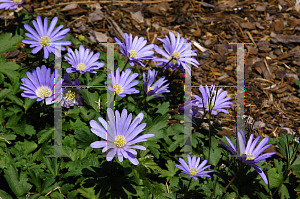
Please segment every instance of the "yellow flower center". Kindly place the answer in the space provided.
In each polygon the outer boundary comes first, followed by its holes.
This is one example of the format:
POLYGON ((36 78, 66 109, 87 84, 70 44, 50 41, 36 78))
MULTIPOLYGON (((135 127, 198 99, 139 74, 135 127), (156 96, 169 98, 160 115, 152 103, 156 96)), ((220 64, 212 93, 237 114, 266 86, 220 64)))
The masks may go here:
POLYGON ((43 87, 39 87, 36 92, 36 95, 41 98, 43 99, 47 97, 50 97, 52 94, 52 90, 49 88, 45 86, 43 87))
POLYGON ((22 0, 13 0, 13 1, 15 5, 20 4, 21 4, 22 0))
POLYGON ((211 103, 207 103, 206 106, 209 110, 212 110, 213 109, 215 104, 212 102, 211 103))
POLYGON ((42 37, 40 38, 40 42, 41 46, 45 47, 50 45, 51 42, 49 37, 47 36, 42 37))
POLYGON ((152 91, 150 90, 154 90, 154 88, 150 87, 148 87, 147 92, 152 91))
POLYGON ((170 56, 169 59, 170 60, 172 59, 172 60, 172 61, 169 62, 172 64, 176 64, 177 62, 177 60, 175 59, 173 59, 172 58, 172 56, 170 56))
POLYGON ((246 159, 247 160, 253 160, 254 159, 253 155, 248 152, 244 152, 246 153, 242 153, 241 156, 244 154, 247 156, 246 159))
POLYGON ((66 95, 66 100, 70 101, 70 102, 74 101, 75 96, 75 92, 74 92, 70 90, 69 90, 67 94, 66 95))
POLYGON ((174 51, 173 54, 172 54, 175 59, 179 59, 181 55, 180 52, 176 51, 174 51))
POLYGON ((129 51, 130 55, 130 58, 133 58, 131 57, 136 58, 137 56, 137 51, 133 49, 129 51))
POLYGON ((115 135, 115 142, 114 143, 116 147, 120 148, 125 146, 126 144, 126 140, 124 136, 117 135, 116 137, 115 135))
POLYGON ((122 85, 116 84, 115 83, 114 90, 118 95, 122 93, 123 91, 122 87, 120 86, 122 85))
POLYGON ((191 167, 189 172, 191 176, 196 176, 198 174, 199 170, 197 168, 193 167, 191 167))
POLYGON ((77 70, 82 71, 84 71, 86 68, 85 64, 81 63, 80 62, 77 66, 77 70))

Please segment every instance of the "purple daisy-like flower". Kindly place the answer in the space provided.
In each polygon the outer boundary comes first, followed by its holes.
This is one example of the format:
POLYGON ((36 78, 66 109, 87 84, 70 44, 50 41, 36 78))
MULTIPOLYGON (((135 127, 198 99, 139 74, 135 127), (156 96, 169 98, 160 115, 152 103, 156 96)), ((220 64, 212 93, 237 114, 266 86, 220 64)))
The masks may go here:
POLYGON ((256 147, 256 145, 260 138, 260 136, 259 136, 253 141, 254 134, 251 134, 251 135, 247 143, 247 145, 245 145, 245 135, 244 133, 241 129, 238 134, 238 152, 235 148, 233 144, 227 136, 225 136, 226 139, 230 145, 231 146, 228 146, 221 142, 220 143, 225 147, 242 162, 251 166, 257 171, 267 185, 268 181, 265 174, 259 166, 255 165, 256 163, 260 163, 265 161, 264 159, 268 158, 277 153, 275 152, 266 153, 262 155, 260 154, 272 145, 272 144, 267 145, 265 146, 269 140, 269 138, 264 138, 256 147))
POLYGON ((157 75, 157 71, 156 73, 154 68, 152 71, 149 68, 147 77, 146 79, 146 75, 147 74, 143 73, 144 87, 144 89, 148 96, 163 97, 165 96, 163 95, 158 95, 160 94, 168 92, 170 92, 168 89, 169 83, 163 86, 164 83, 168 81, 166 79, 165 81, 165 76, 162 77, 153 84, 154 81, 157 75))
POLYGON ((122 49, 121 52, 123 54, 129 58, 129 64, 132 66, 134 66, 134 62, 136 62, 140 64, 141 66, 145 67, 145 65, 140 61, 145 59, 146 60, 147 60, 155 58, 153 57, 154 51, 152 51, 150 50, 154 48, 154 45, 152 44, 146 46, 147 40, 146 40, 142 37, 138 38, 140 37, 136 36, 133 41, 131 32, 129 35, 126 33, 123 34, 123 35, 125 42, 125 44, 119 40, 115 37, 116 42, 120 45, 122 49))
POLYGON ((76 86, 76 85, 80 85, 80 83, 79 79, 75 79, 72 83, 70 77, 68 73, 64 73, 64 82, 61 84, 64 86, 74 86, 74 87, 68 88, 62 88, 62 105, 66 107, 66 108, 70 108, 70 106, 74 106, 75 103, 78 106, 82 106, 84 105, 84 101, 80 93, 80 89, 75 87, 76 86))
POLYGON ((58 26, 54 31, 54 28, 58 20, 58 17, 54 17, 48 29, 48 20, 46 16, 44 19, 44 25, 40 16, 37 16, 37 21, 33 20, 33 24, 36 30, 35 30, 27 24, 24 25, 25 29, 31 33, 25 33, 25 35, 34 40, 24 39, 21 41, 26 44, 30 44, 30 48, 35 48, 31 51, 34 55, 35 54, 41 50, 43 47, 44 53, 44 58, 48 60, 49 54, 50 53, 54 53, 58 56, 62 56, 59 50, 58 45, 61 45, 61 50, 65 50, 65 46, 64 48, 63 45, 69 45, 73 44, 69 41, 61 41, 61 39, 65 38, 70 30, 69 28, 60 31, 63 27, 63 25, 58 26))
POLYGON ((212 112, 212 114, 217 115, 217 111, 223 112, 227 114, 229 114, 229 111, 224 108, 229 108, 231 104, 233 104, 234 103, 227 101, 231 99, 230 97, 226 98, 226 97, 228 93, 227 91, 222 92, 222 88, 221 88, 217 91, 216 92, 215 87, 216 86, 212 85, 209 90, 207 84, 204 90, 204 88, 201 84, 199 87, 199 91, 201 92, 202 96, 203 97, 200 97, 196 95, 191 95, 196 98, 196 101, 193 101, 198 103, 198 107, 203 109, 203 106, 207 111, 211 110, 212 112))
POLYGON ((38 68, 32 70, 32 73, 28 72, 26 73, 28 78, 23 78, 21 79, 22 83, 23 84, 19 87, 25 91, 20 95, 23 97, 27 97, 31 99, 37 99, 37 101, 42 101, 45 99, 47 105, 55 103, 56 101, 54 98, 54 76, 56 76, 55 80, 55 84, 58 88, 59 90, 59 86, 61 88, 60 80, 57 69, 50 77, 51 69, 49 68, 47 69, 45 65, 42 65, 42 67, 36 67, 38 68))
POLYGON ((80 45, 79 50, 75 49, 75 52, 69 48, 68 51, 67 56, 65 56, 65 58, 68 62, 68 63, 72 65, 72 67, 67 68, 66 71, 68 73, 72 73, 78 71, 83 74, 86 72, 94 73, 98 73, 97 72, 92 70, 97 69, 98 69, 104 66, 106 64, 104 63, 95 62, 99 59, 100 54, 99 52, 94 55, 94 53, 93 52, 89 53, 89 49, 84 49, 83 45, 80 45))
POLYGON ((11 9, 15 9, 25 1, 23 0, 0 0, 0 9, 6 9, 4 10, 11 9))
POLYGON ((180 37, 180 35, 177 31, 177 39, 171 31, 169 32, 170 38, 166 35, 166 38, 162 39, 158 38, 163 44, 164 50, 159 48, 158 45, 154 47, 155 51, 160 54, 166 58, 154 58, 153 61, 157 61, 161 63, 156 64, 156 66, 167 64, 163 69, 167 69, 171 67, 173 71, 177 68, 181 70, 185 69, 189 74, 190 76, 191 74, 191 65, 192 65, 198 68, 199 63, 198 62, 195 58, 192 58, 192 56, 196 56, 196 50, 192 50, 191 48, 191 44, 187 42, 187 40, 182 37, 180 37))
POLYGON ((120 67, 118 67, 115 76, 112 70, 111 73, 109 77, 112 81, 112 86, 110 85, 108 85, 108 89, 114 92, 121 97, 125 97, 128 94, 135 94, 141 92, 133 88, 132 87, 137 85, 140 82, 137 80, 133 81, 138 75, 138 73, 135 73, 131 75, 130 76, 131 70, 127 68, 124 73, 124 70, 120 76, 120 67))
POLYGON ((210 177, 212 176, 206 174, 209 173, 214 172, 214 170, 203 171, 206 169, 210 167, 212 165, 209 165, 205 166, 207 162, 207 160, 204 160, 199 166, 200 161, 200 157, 196 158, 194 155, 192 159, 189 154, 188 156, 187 154, 188 164, 181 158, 179 158, 179 163, 180 161, 181 165, 175 164, 176 167, 182 170, 182 172, 188 175, 192 178, 196 180, 198 180, 197 176, 198 177, 210 177))
POLYGON ((156 135, 152 134, 146 134, 138 136, 146 127, 146 123, 140 124, 144 117, 143 113, 139 113, 132 122, 132 112, 127 117, 127 110, 123 109, 121 116, 118 110, 115 111, 115 116, 112 109, 108 108, 107 112, 109 121, 107 123, 103 118, 99 117, 98 119, 102 126, 94 120, 90 120, 91 131, 98 136, 107 141, 97 141, 90 144, 91 148, 103 148, 102 152, 108 151, 106 157, 107 161, 111 161, 117 153, 119 161, 122 162, 123 158, 129 159, 129 161, 135 165, 140 164, 135 156, 138 153, 133 149, 147 150, 144 146, 134 144, 145 141, 150 138, 156 135))

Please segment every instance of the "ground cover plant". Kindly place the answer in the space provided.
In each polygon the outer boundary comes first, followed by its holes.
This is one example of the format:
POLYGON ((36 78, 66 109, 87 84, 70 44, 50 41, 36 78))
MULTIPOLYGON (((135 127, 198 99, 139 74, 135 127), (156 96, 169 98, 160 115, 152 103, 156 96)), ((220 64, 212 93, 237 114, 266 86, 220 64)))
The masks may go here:
MULTIPOLYGON (((68 26, 68 18, 63 19, 59 9, 50 15, 34 12, 27 4, 31 1, 13 0, 0 0, 0 12, 6 13, 0 34, 0 195, 2 199, 23 198, 177 198, 298 198, 300 177, 299 135, 294 132, 281 133, 274 137, 256 131, 258 124, 254 122, 251 114, 245 115, 245 129, 225 134, 226 127, 219 120, 230 115, 236 116, 236 93, 231 89, 209 82, 203 82, 190 88, 186 85, 174 80, 178 73, 183 83, 188 76, 193 80, 194 73, 204 65, 198 60, 199 53, 190 40, 178 31, 166 31, 163 36, 152 41, 141 35, 128 32, 118 34, 107 44, 99 41, 94 31, 90 37, 76 34, 68 26), (21 59, 15 60, 11 59, 17 51, 20 55, 21 59), (7 25, 7 16, 15 17, 7 25), (114 51, 108 44, 115 42, 114 51), (113 51, 114 56, 112 63, 109 56, 113 51), (190 90, 191 99, 186 94, 190 90)), ((93 5, 100 7, 95 2, 82 4, 88 9, 93 5)), ((294 121, 295 129, 300 128, 297 117, 294 121)), ((110 25, 116 22, 105 16, 110 25)), ((295 81, 295 89, 300 82, 295 81)), ((69 1, 67 10, 71 9, 69 1)))

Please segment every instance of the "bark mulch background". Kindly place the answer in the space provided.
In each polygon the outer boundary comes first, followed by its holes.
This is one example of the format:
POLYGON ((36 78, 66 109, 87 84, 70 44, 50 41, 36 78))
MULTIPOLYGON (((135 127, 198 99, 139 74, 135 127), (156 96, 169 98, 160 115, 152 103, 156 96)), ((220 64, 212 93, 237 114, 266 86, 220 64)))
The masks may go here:
MULTIPOLYGON (((293 0, 245 1, 240 2, 236 0, 214 2, 210 1, 203 2, 194 0, 162 1, 86 1, 51 0, 45 1, 25 0, 25 7, 30 11, 50 17, 58 16, 65 25, 71 29, 70 33, 76 38, 80 35, 84 35, 94 43, 89 46, 91 50, 103 52, 96 42, 114 42, 114 37, 121 38, 123 33, 131 33, 135 36, 143 36, 151 43, 162 46, 158 38, 163 38, 171 30, 174 34, 178 32, 190 42, 193 42, 193 49, 197 49, 199 68, 193 67, 192 85, 196 87, 200 84, 231 85, 236 85, 236 46, 228 43, 253 43, 245 45, 245 115, 250 116, 247 120, 253 124, 252 128, 255 133, 264 137, 278 137, 280 133, 300 134, 300 97, 299 88, 294 82, 299 79, 300 57, 300 6, 293 0)), ((229 115, 220 113, 218 119, 224 129, 220 133, 226 135, 235 135, 236 120, 236 105, 231 108, 229 115)), ((21 64, 26 64, 27 55, 17 50, 5 54, 6 58, 14 60, 21 64)), ((13 16, 8 11, 2 15, 1 28, 3 32, 9 24, 14 23, 13 16)), ((172 81, 180 82, 183 88, 184 73, 177 70, 172 75, 172 81)), ((229 95, 235 103, 236 89, 228 88, 229 95)), ((173 104, 172 108, 176 109, 180 104, 173 104)), ((193 93, 199 94, 199 90, 194 88, 193 93)))

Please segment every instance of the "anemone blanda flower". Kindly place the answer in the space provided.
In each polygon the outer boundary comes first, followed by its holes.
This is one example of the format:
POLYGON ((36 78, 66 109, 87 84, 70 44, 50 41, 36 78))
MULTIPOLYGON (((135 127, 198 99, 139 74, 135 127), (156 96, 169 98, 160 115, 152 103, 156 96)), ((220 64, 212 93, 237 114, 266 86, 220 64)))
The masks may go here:
POLYGON ((100 54, 99 52, 94 55, 94 53, 93 52, 89 53, 89 49, 84 49, 83 45, 80 45, 79 50, 75 49, 75 52, 69 48, 68 51, 67 56, 65 56, 65 58, 68 62, 68 63, 72 65, 72 67, 67 68, 65 72, 70 73, 78 71, 83 74, 83 73, 88 72, 92 73, 96 73, 97 72, 92 70, 97 69, 98 69, 104 66, 106 64, 104 63, 95 62, 99 59, 100 54))
POLYGON ((238 160, 253 167, 259 174, 267 185, 268 181, 265 174, 259 166, 255 165, 256 163, 260 163, 265 161, 264 159, 268 158, 277 153, 275 152, 266 153, 262 155, 261 154, 262 152, 272 145, 273 144, 266 145, 269 139, 270 138, 264 138, 256 147, 256 145, 260 138, 260 136, 259 136, 253 141, 254 134, 251 134, 246 146, 245 141, 245 135, 244 133, 241 129, 238 133, 238 146, 237 151, 235 148, 233 144, 227 136, 225 136, 226 139, 230 145, 231 146, 228 146, 221 142, 220 143, 228 149, 233 155, 237 156, 238 160))
MULTIPOLYGON (((28 78, 23 78, 21 79, 22 83, 23 84, 19 87, 25 91, 20 95, 23 97, 27 97, 31 99, 37 99, 37 101, 42 101, 45 99, 47 105, 55 103, 58 100, 54 100, 54 76, 55 74, 55 85, 57 86, 55 89, 57 90, 61 87, 59 75, 57 69, 50 77, 51 69, 49 68, 47 69, 45 65, 42 65, 42 67, 36 67, 38 68, 32 70, 32 73, 28 72, 26 73, 28 78)), ((56 95, 59 96, 59 94, 56 95)))
POLYGON ((138 75, 138 73, 135 73, 130 75, 131 71, 131 70, 127 68, 124 73, 124 70, 120 76, 120 67, 118 67, 116 71, 116 72, 115 76, 112 70, 110 76, 109 74, 109 79, 111 79, 112 86, 110 85, 108 85, 108 89, 114 92, 121 97, 125 97, 127 93, 128 94, 135 94, 141 92, 132 87, 138 84, 140 82, 137 80, 133 81, 138 75))
POLYGON ((139 113, 131 123, 133 113, 127 114, 127 110, 123 109, 121 116, 118 110, 115 111, 115 116, 112 109, 108 108, 107 111, 109 121, 107 123, 103 118, 99 117, 98 119, 102 126, 94 120, 90 120, 91 131, 98 136, 107 141, 96 141, 89 145, 93 148, 103 148, 102 152, 108 152, 106 157, 107 161, 111 161, 117 153, 119 161, 122 162, 123 158, 129 159, 129 161, 135 165, 140 164, 135 156, 138 153, 133 149, 147 150, 144 146, 134 144, 145 141, 149 138, 155 136, 154 134, 146 134, 138 136, 146 127, 146 123, 140 124, 144 117, 143 113, 139 113))
POLYGON ((84 104, 84 100, 81 95, 80 92, 79 88, 77 88, 75 87, 76 85, 80 85, 80 83, 79 79, 75 79, 72 83, 70 77, 68 73, 64 73, 64 82, 61 84, 64 86, 75 86, 74 87, 70 87, 62 88, 62 105, 66 107, 66 108, 70 108, 70 106, 74 106, 75 103, 78 106, 83 106, 84 104))
POLYGON ((146 46, 147 40, 146 40, 142 37, 135 36, 134 40, 132 40, 132 35, 130 32, 129 36, 127 33, 124 33, 123 35, 125 42, 126 43, 120 41, 115 37, 116 42, 120 45, 122 49, 121 52, 123 54, 129 58, 129 64, 132 66, 134 66, 134 62, 136 62, 140 64, 141 66, 145 67, 145 66, 141 61, 145 59, 153 59, 154 57, 153 58, 154 51, 152 51, 150 50, 154 48, 154 45, 152 44, 146 46))
POLYGON ((25 1, 23 0, 0 0, 0 9, 6 9, 4 10, 11 9, 15 9, 25 1))
POLYGON ((44 53, 44 58, 48 60, 49 54, 50 53, 54 53, 58 56, 61 56, 58 46, 59 45, 61 45, 61 50, 65 50, 65 46, 64 48, 63 45, 71 45, 71 41, 62 41, 61 39, 65 38, 70 30, 69 28, 62 30, 63 26, 63 25, 58 26, 54 31, 54 28, 58 20, 58 17, 54 17, 50 24, 49 28, 48 25, 48 20, 46 16, 44 19, 44 23, 42 23, 42 20, 40 16, 37 16, 37 21, 33 20, 33 24, 36 30, 35 30, 27 24, 24 25, 25 29, 31 33, 25 33, 25 35, 34 40, 27 39, 23 39, 22 42, 26 44, 30 44, 30 48, 35 48, 31 51, 34 55, 35 54, 41 50, 43 47, 44 53))
POLYGON ((153 84, 154 81, 157 75, 157 71, 156 73, 154 68, 152 71, 149 68, 147 77, 146 79, 146 75, 147 74, 143 73, 144 87, 144 89, 148 96, 163 97, 165 96, 163 95, 158 95, 160 94, 168 92, 170 92, 168 89, 169 83, 163 86, 164 83, 168 81, 166 79, 165 81, 165 76, 162 77, 153 84))
POLYGON ((217 111, 219 111, 229 114, 229 111, 224 108, 229 108, 231 104, 233 104, 234 103, 227 101, 231 99, 230 97, 226 98, 226 97, 228 93, 227 91, 222 92, 222 88, 218 89, 218 91, 215 90, 215 86, 213 85, 212 85, 209 90, 207 84, 204 90, 204 88, 201 84, 199 87, 199 91, 201 92, 202 96, 203 97, 200 97, 196 95, 191 95, 196 98, 196 101, 193 101, 198 103, 198 107, 203 109, 203 106, 208 112, 211 108, 212 112, 212 114, 217 115, 217 111), (204 99, 204 103, 203 101, 204 99))
POLYGON ((191 44, 187 42, 187 40, 182 37, 180 37, 180 35, 177 31, 177 39, 171 31, 169 32, 170 38, 166 35, 166 38, 162 39, 158 38, 163 44, 164 50, 159 48, 158 45, 154 47, 155 51, 160 54, 166 58, 154 58, 153 61, 157 61, 161 63, 156 64, 156 66, 161 65, 163 65, 168 64, 163 69, 167 69, 171 67, 173 71, 177 68, 181 70, 185 69, 189 74, 190 76, 191 74, 191 65, 192 65, 198 68, 199 63, 198 62, 195 58, 192 58, 192 56, 196 56, 196 50, 192 50, 191 48, 191 44))
POLYGON ((188 164, 181 158, 179 158, 179 163, 180 161, 181 165, 175 164, 176 167, 182 170, 182 172, 188 175, 192 178, 196 180, 198 180, 197 176, 198 177, 210 177, 212 176, 206 174, 209 173, 214 172, 214 170, 210 170, 204 171, 206 169, 210 167, 212 165, 209 165, 205 166, 205 165, 207 162, 207 160, 204 160, 199 166, 200 161, 200 157, 196 158, 194 155, 192 159, 189 154, 188 156, 187 154, 188 164))

